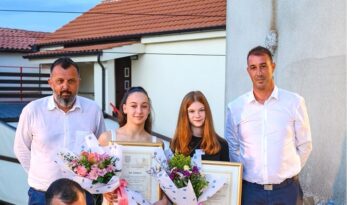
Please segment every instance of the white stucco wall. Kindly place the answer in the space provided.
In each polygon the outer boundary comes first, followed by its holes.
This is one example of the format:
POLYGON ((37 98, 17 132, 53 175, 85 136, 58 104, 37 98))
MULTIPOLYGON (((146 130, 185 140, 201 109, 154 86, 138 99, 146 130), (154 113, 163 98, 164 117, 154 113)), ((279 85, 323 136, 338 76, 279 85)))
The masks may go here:
MULTIPOLYGON (((299 1, 275 1, 277 14, 276 25, 278 32, 278 48, 275 55, 276 66, 275 77, 276 84, 280 87, 299 93, 305 98, 311 123, 313 142, 313 151, 308 162, 299 176, 306 196, 313 196, 316 203, 333 200, 335 204, 346 204, 346 95, 346 0, 327 0, 317 1, 313 0, 299 1)), ((251 89, 251 83, 246 72, 246 54, 253 47, 264 44, 265 37, 270 29, 272 1, 258 0, 233 0, 228 2, 227 9, 227 61, 226 84, 226 101, 228 102, 245 92, 251 89)))
POLYGON ((38 67, 40 65, 34 62, 31 62, 26 59, 25 60, 22 56, 26 54, 20 53, 7 53, 3 52, 5 53, 0 53, 0 71, 7 72, 20 72, 20 68, 21 66, 23 70, 21 71, 26 72, 39 72, 38 67))
MULTIPOLYGON (((114 59, 110 59, 112 60, 101 61, 101 62, 105 69, 105 112, 109 114, 110 115, 112 115, 112 108, 109 103, 111 102, 115 102, 115 63, 114 59)), ((94 91, 95 99, 94 97, 95 102, 99 105, 100 109, 102 109, 102 69, 99 63, 98 62, 94 62, 94 91)))
POLYGON ((39 64, 32 62, 28 61, 28 59, 24 59, 22 56, 26 54, 18 53, 0 53, 0 66, 31 66, 38 67, 39 64))
POLYGON ((94 90, 95 96, 94 100, 102 109, 102 81, 100 77, 101 75, 102 77, 102 69, 100 65, 96 63, 94 65, 94 90))
POLYGON ((112 111, 112 107, 108 104, 111 102, 115 102, 115 89, 116 91, 115 84, 115 64, 114 60, 110 60, 112 61, 102 62, 105 67, 105 84, 106 82, 105 91, 105 97, 106 95, 105 104, 105 109, 111 116, 112 111))
POLYGON ((79 90, 80 95, 81 95, 88 98, 93 100, 94 98, 94 89, 94 67, 93 63, 78 63, 80 72, 80 76, 81 80, 79 90))
POLYGON ((139 55, 138 60, 132 60, 132 85, 135 86, 139 85, 144 87, 149 93, 154 111, 154 131, 170 137, 173 135, 177 120, 179 107, 182 99, 189 91, 195 90, 199 90, 203 92, 207 98, 212 109, 215 127, 219 135, 223 136, 224 118, 224 101, 225 79, 225 31, 222 35, 216 35, 207 39, 205 34, 203 38, 197 34, 187 40, 182 40, 187 36, 170 36, 162 39, 156 38, 143 39, 142 42, 145 42, 145 54, 139 55), (163 53, 168 55, 157 54, 158 53, 163 53), (172 53, 177 55, 169 55, 172 53), (214 56, 213 54, 219 54, 214 56))

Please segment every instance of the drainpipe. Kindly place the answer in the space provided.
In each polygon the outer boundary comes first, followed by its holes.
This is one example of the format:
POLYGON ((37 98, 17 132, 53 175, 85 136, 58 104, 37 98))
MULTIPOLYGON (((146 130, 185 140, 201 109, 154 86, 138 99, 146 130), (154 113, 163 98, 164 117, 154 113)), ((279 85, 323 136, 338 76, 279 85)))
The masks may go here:
POLYGON ((101 62, 100 57, 101 59, 102 52, 100 52, 99 54, 98 52, 97 61, 100 66, 101 66, 102 70, 102 112, 105 113, 105 68, 101 62))

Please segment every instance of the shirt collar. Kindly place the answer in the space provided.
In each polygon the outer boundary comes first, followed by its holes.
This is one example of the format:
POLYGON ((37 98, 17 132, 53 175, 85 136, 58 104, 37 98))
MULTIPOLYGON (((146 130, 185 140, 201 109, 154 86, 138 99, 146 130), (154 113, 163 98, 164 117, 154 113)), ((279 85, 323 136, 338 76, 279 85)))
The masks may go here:
MULTIPOLYGON (((49 96, 48 100, 48 104, 47 106, 48 110, 59 109, 53 98, 53 94, 52 96, 49 96)), ((69 111, 73 111, 77 108, 79 108, 82 112, 82 107, 79 99, 77 95, 76 98, 76 100, 73 106, 69 111)))
MULTIPOLYGON (((269 97, 267 101, 268 101, 272 98, 276 99, 276 100, 280 99, 278 97, 279 91, 278 87, 275 85, 270 97, 269 97)), ((256 100, 252 89, 249 93, 248 97, 248 101, 249 103, 257 101, 256 100)))
POLYGON ((277 86, 275 86, 273 91, 270 97, 271 98, 275 98, 276 100, 280 99, 278 98, 279 94, 279 90, 277 86))
POLYGON ((249 103, 251 103, 255 101, 256 101, 253 91, 254 90, 251 90, 248 95, 247 99, 249 103))

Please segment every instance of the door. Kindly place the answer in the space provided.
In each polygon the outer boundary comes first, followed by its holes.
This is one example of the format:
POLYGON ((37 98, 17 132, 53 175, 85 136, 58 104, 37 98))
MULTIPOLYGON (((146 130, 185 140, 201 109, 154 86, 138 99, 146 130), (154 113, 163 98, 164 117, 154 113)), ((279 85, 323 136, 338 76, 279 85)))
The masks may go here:
POLYGON ((126 57, 124 58, 120 58, 115 60, 115 92, 116 100, 115 104, 117 108, 119 108, 121 100, 124 94, 131 86, 131 73, 132 75, 131 68, 131 61, 130 57, 126 57))

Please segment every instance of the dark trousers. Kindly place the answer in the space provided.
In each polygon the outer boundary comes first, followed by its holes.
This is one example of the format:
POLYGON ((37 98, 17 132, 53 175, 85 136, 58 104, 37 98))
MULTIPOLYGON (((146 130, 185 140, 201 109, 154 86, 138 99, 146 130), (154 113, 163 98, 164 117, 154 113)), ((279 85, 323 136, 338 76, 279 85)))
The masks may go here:
MULTIPOLYGON (((45 205, 45 192, 36 190, 34 188, 30 187, 28 191, 29 201, 28 200, 28 205, 45 205)), ((101 204, 102 200, 101 202, 97 202, 98 199, 99 201, 100 195, 93 195, 86 191, 86 201, 87 205, 97 205, 101 204), (95 200, 96 198, 97 200, 95 200)), ((102 199, 102 194, 101 196, 101 201, 102 199)))
POLYGON ((303 193, 297 176, 293 178, 287 179, 279 185, 273 185, 272 190, 265 190, 265 186, 254 183, 249 182, 244 180, 243 182, 242 197, 242 205, 303 205, 303 193))

